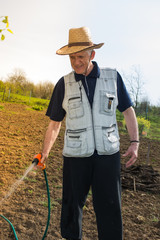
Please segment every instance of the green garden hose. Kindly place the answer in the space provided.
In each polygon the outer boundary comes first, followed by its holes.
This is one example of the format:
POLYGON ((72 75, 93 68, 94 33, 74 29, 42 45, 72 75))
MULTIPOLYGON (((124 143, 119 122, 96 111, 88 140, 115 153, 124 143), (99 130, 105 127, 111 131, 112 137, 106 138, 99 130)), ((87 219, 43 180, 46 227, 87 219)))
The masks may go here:
MULTIPOLYGON (((46 169, 43 169, 45 179, 46 183, 47 190, 48 202, 48 217, 45 231, 43 236, 42 239, 43 240, 45 239, 48 229, 50 221, 50 214, 51 210, 50 203, 50 195, 48 181, 46 171, 46 169)), ((18 238, 16 234, 15 230, 12 224, 7 218, 0 214, 0 218, 1 217, 9 223, 12 229, 16 240, 18 240, 18 238)))
POLYGON ((1 217, 7 221, 10 225, 12 229, 16 240, 18 240, 18 238, 16 234, 15 230, 12 224, 7 218, 2 215, 0 215, 0 217, 1 217))
POLYGON ((46 183, 47 190, 48 202, 48 216, 46 228, 42 239, 43 240, 45 239, 48 229, 50 221, 50 216, 51 208, 50 199, 50 195, 48 181, 46 171, 46 169, 43 170, 44 174, 46 183))

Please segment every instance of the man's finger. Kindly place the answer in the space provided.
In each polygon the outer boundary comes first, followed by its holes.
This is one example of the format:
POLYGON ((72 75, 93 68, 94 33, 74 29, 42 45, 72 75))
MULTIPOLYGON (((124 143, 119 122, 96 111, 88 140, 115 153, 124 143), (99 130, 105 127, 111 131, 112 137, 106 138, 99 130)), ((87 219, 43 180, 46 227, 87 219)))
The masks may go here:
POLYGON ((131 166, 135 163, 136 159, 134 156, 126 163, 126 168, 127 168, 131 166))

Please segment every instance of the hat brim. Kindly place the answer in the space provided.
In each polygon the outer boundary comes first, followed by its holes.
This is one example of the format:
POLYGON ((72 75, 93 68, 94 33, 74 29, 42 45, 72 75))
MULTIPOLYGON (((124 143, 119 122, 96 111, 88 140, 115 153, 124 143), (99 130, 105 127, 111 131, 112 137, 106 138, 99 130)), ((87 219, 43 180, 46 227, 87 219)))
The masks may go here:
POLYGON ((61 55, 68 55, 79 52, 86 50, 89 50, 101 48, 104 44, 105 43, 101 43, 99 44, 94 44, 91 46, 74 46, 70 47, 67 45, 63 47, 56 51, 56 54, 61 55))

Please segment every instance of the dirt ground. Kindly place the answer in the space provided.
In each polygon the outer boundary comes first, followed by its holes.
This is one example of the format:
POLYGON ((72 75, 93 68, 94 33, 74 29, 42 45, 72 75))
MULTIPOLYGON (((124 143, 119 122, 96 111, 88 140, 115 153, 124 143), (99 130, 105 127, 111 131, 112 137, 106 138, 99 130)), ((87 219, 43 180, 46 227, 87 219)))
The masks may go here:
MULTIPOLYGON (((45 111, 41 112, 31 110, 25 105, 5 103, 0 103, 4 108, 0 110, 0 213, 11 221, 17 234, 19 240, 41 240, 44 232, 47 220, 47 199, 46 186, 43 171, 38 171, 32 170, 22 183, 8 199, 2 201, 5 196, 15 182, 22 177, 24 173, 31 163, 34 155, 41 150, 42 140, 49 120, 45 115, 45 111)), ((124 234, 124 240, 160 240, 160 192, 155 194, 147 192, 122 189, 122 206, 124 234)), ((51 218, 46 240, 61 240, 60 229, 60 219, 62 192, 62 160, 61 153, 63 145, 63 136, 64 126, 63 126, 55 145, 52 150, 47 165, 47 175, 49 184, 51 199, 51 218)), ((96 222, 92 204, 92 198, 90 194, 84 207, 83 230, 83 240, 97 240, 96 222)), ((149 142, 151 147, 150 154, 150 164, 156 169, 160 171, 160 142, 154 140, 149 142)), ((8 223, 0 217, 0 240, 5 240, 14 239, 12 231, 8 223)), ((145 163, 147 158, 148 146, 149 141, 144 138, 141 141, 138 163, 145 163)), ((121 138, 121 152, 124 153, 128 145, 128 137, 124 134, 121 138)))

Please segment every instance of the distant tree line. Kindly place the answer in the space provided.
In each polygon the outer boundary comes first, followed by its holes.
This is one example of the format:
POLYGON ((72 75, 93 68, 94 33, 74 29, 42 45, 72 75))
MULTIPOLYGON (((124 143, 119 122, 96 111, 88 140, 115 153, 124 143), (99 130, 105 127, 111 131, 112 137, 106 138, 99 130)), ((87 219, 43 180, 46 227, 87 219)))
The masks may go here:
POLYGON ((46 99, 50 99, 53 91, 54 85, 54 84, 48 81, 46 81, 42 83, 35 84, 28 80, 24 71, 20 69, 15 69, 13 73, 9 74, 6 80, 4 81, 0 80, 0 92, 3 92, 5 96, 8 92, 22 95, 26 96, 30 96, 38 98, 46 99))

